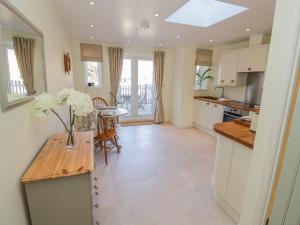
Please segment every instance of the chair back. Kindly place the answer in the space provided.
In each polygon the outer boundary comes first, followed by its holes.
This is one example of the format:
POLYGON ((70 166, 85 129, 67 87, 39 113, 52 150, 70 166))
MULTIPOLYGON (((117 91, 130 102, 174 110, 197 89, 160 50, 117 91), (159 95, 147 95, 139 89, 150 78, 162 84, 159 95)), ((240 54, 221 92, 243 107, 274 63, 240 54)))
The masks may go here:
POLYGON ((97 122, 98 113, 96 109, 94 109, 93 112, 92 112, 85 116, 79 116, 81 117, 76 116, 75 119, 75 129, 77 132, 90 131, 94 131, 95 136, 97 134, 98 126, 98 120, 97 122))
POLYGON ((95 108, 98 107, 108 106, 107 102, 102 98, 100 97, 96 97, 92 99, 93 103, 95 108))
POLYGON ((100 115, 98 115, 98 133, 101 134, 107 134, 109 130, 110 131, 114 130, 114 132, 116 128, 115 127, 115 122, 114 118, 110 118, 104 117, 100 115))

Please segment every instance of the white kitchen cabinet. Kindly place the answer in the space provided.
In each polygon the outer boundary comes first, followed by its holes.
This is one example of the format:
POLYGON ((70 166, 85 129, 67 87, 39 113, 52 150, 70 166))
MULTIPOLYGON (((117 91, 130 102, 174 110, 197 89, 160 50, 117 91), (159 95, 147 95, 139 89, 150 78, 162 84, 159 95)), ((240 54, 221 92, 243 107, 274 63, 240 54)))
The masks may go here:
POLYGON ((213 177, 214 182, 213 186, 217 195, 223 199, 226 199, 228 181, 230 173, 233 150, 234 143, 232 140, 225 138, 218 138, 216 155, 215 159, 214 178, 213 177))
POLYGON ((247 185, 248 180, 248 176, 251 160, 252 153, 251 149, 228 138, 219 134, 217 136, 217 146, 213 176, 212 180, 212 184, 216 199, 219 204, 236 222, 239 222, 239 218, 243 207, 243 202, 247 185))
POLYGON ((249 167, 250 167, 251 155, 252 154, 251 150, 247 147, 238 143, 235 143, 234 146, 232 157, 231 170, 228 182, 228 189, 227 193, 226 200, 231 207, 240 214, 241 212, 243 200, 245 193, 247 183, 249 167))
POLYGON ((218 85, 227 86, 237 86, 246 84, 247 78, 247 76, 243 74, 238 74, 237 68, 238 66, 238 60, 239 52, 237 51, 231 51, 222 54, 219 66, 218 85))
POLYGON ((201 127, 206 129, 208 126, 209 115, 210 107, 210 103, 205 101, 200 101, 199 108, 199 124, 197 124, 201 127))
POLYGON ((238 67, 237 72, 262 72, 266 70, 268 55, 269 45, 264 45, 262 46, 243 49, 242 48, 239 52, 238 59, 238 67))
POLYGON ((218 104, 214 103, 210 103, 209 106, 209 114, 207 128, 211 130, 213 130, 213 128, 214 124, 219 123, 223 121, 224 107, 223 105, 218 104))
POLYGON ((209 131, 209 134, 214 134, 213 127, 214 123, 218 123, 223 121, 223 118, 224 106, 219 104, 209 102, 201 100, 195 99, 194 102, 194 114, 193 121, 195 126, 200 128, 204 130, 205 131, 209 131))

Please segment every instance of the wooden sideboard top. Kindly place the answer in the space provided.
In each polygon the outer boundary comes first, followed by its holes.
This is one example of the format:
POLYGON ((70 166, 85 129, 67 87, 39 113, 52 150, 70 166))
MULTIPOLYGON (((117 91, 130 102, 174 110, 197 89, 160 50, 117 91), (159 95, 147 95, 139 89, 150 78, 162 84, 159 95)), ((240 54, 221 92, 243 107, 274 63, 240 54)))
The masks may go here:
POLYGON ((49 138, 46 144, 39 153, 34 160, 24 175, 21 180, 24 183, 57 178, 78 175, 91 172, 94 170, 94 141, 92 132, 79 132, 75 134, 75 147, 71 150, 66 149, 67 134, 56 134, 49 138))

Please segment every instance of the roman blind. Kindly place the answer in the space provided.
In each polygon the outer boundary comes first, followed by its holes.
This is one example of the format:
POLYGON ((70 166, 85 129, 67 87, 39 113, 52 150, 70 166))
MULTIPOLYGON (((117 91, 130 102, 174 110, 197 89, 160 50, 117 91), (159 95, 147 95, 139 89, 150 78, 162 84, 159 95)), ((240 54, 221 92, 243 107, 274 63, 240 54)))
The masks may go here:
POLYGON ((103 62, 102 47, 101 45, 94 44, 90 44, 82 43, 80 44, 81 56, 81 61, 88 61, 99 62, 103 62))
POLYGON ((212 57, 213 51, 210 49, 199 49, 199 47, 196 51, 196 56, 195 65, 208 66, 212 66, 212 57))

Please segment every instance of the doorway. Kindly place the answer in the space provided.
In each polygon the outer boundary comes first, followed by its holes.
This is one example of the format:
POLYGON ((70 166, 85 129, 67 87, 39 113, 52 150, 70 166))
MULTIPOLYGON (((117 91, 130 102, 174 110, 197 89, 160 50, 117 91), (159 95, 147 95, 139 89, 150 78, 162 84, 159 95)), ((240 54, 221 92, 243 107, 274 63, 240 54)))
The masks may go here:
POLYGON ((123 66, 119 88, 118 95, 118 107, 124 108, 128 110, 128 115, 124 118, 127 120, 146 120, 153 119, 154 111, 154 99, 155 93, 153 71, 153 57, 148 57, 128 56, 123 59, 123 66))

